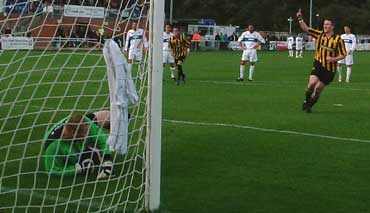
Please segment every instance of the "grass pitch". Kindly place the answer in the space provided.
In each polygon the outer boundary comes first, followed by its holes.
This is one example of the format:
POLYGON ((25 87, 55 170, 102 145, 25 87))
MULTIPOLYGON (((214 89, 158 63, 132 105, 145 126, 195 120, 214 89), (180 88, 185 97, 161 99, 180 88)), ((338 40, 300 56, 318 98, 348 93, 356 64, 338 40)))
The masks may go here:
MULTIPOLYGON (((184 67, 187 78, 186 84, 178 86, 170 80, 168 66, 164 74, 163 103, 163 127, 161 212, 370 212, 370 206, 370 163, 369 81, 368 62, 369 53, 356 52, 351 83, 339 83, 335 80, 323 93, 312 114, 302 113, 301 106, 313 60, 312 52, 306 52, 303 59, 289 59, 286 52, 259 52, 259 60, 256 65, 253 82, 236 82, 239 72, 240 52, 195 52, 188 57, 184 67)), ((46 126, 42 124, 51 120, 56 121, 64 112, 57 113, 51 110, 42 114, 35 120, 31 119, 33 111, 38 110, 29 106, 43 106, 52 109, 73 107, 94 109, 109 105, 102 96, 107 94, 107 84, 99 82, 104 76, 104 62, 99 60, 100 54, 87 56, 80 55, 72 57, 62 54, 51 64, 46 62, 52 60, 53 56, 35 68, 32 61, 22 63, 26 72, 13 83, 14 92, 1 92, 0 126, 7 122, 1 133, 0 163, 9 152, 8 160, 37 155, 40 151, 40 145, 35 142, 31 146, 19 145, 9 150, 5 148, 10 139, 24 141, 25 135, 32 141, 37 141, 43 136, 46 126), (31 85, 24 90, 25 78, 28 84, 35 85, 54 79, 56 74, 62 82, 92 79, 88 86, 67 89, 61 83, 59 87, 39 87, 36 92, 31 85), (17 115, 29 113, 22 125, 34 124, 39 129, 29 132, 18 131, 15 135, 11 134, 11 129, 20 128, 17 115), (70 98, 62 100, 56 98, 46 101, 41 97, 46 92, 62 96, 70 93, 70 98), (93 95, 97 87, 100 95, 94 99, 80 100, 77 95, 81 92, 93 95), (45 73, 64 64, 69 63, 68 69, 61 73, 57 71, 45 73), (26 107, 11 104, 14 97, 30 104, 26 107), (93 65, 98 68, 91 75, 83 74, 82 70, 93 65), (79 60, 85 60, 86 66, 74 67, 73 64, 81 64, 79 60), (41 71, 29 75, 27 70, 38 69, 41 71), (36 99, 30 102, 29 97, 36 99)), ((5 189, 28 188, 35 184, 40 187, 47 181, 60 184, 60 179, 48 179, 45 174, 27 175, 3 179, 5 189)), ((63 204, 63 200, 53 201, 53 199, 80 197, 81 191, 79 187, 57 194, 51 191, 44 195, 52 198, 44 204, 49 205, 43 212, 53 210, 52 206, 57 202, 60 211, 75 211, 76 205, 63 204)), ((83 202, 109 205, 109 199, 100 202, 102 193, 116 191, 117 182, 109 184, 101 183, 93 190, 87 184, 82 194, 96 193, 97 197, 83 202)), ((16 202, 14 194, 0 195, 0 206, 16 204, 21 206, 31 204, 37 205, 42 199, 35 197, 30 201, 26 192, 18 193, 16 202)), ((22 167, 17 160, 0 168, 7 177, 20 171, 31 172, 38 168, 37 160, 24 161, 22 167)), ((8 87, 10 82, 3 78, 0 85, 2 91, 8 87)), ((91 208, 81 206, 80 211, 97 211, 99 205, 91 208)), ((3 59, 16 61, 16 56, 3 54, 3 59)), ((73 182, 68 178, 62 182, 67 186, 73 182)), ((77 183, 85 182, 82 177, 77 183)), ((129 206, 128 212, 136 207, 129 206)), ((133 183, 141 182, 133 178, 133 183)), ((35 208, 30 211, 41 212, 35 208)), ((124 166, 121 170, 130 170, 124 166)), ((117 183, 122 187, 126 183, 117 183)))

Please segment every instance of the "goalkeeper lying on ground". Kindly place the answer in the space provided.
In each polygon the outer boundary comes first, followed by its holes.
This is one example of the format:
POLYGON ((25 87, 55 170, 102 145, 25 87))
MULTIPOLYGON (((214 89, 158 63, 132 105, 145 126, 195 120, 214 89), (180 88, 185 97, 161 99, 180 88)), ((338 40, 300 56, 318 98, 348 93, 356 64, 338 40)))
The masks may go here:
POLYGON ((45 136, 45 168, 48 174, 64 175, 87 174, 93 172, 94 169, 99 169, 98 179, 109 177, 112 173, 113 165, 111 152, 106 142, 107 136, 101 128, 87 116, 84 116, 79 113, 74 113, 74 114, 65 118, 60 121, 49 130, 45 136))

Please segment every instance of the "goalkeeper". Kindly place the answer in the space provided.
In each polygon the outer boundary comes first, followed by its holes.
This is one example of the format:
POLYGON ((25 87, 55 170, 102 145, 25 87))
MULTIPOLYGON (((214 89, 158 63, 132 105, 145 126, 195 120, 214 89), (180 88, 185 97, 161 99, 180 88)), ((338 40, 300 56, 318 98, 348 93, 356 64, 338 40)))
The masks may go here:
POLYGON ((103 130, 96 125, 90 118, 79 113, 74 113, 74 114, 65 118, 60 121, 49 130, 45 136, 45 142, 44 146, 45 150, 45 168, 48 174, 60 175, 64 175, 87 174, 92 173, 95 169, 99 168, 98 180, 109 177, 112 173, 113 166, 112 159, 112 154, 106 143, 107 137, 103 130))

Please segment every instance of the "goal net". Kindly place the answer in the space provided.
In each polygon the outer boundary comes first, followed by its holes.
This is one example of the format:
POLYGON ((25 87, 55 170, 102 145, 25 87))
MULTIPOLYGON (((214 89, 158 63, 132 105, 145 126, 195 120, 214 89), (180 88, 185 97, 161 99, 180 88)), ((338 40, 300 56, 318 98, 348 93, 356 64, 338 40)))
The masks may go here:
MULTIPOLYGON (((159 46, 163 23, 163 0, 0 0, 0 116, 0 212, 137 212, 149 209, 156 209, 159 205, 159 170, 161 102, 161 77, 159 77, 161 66, 153 57, 160 57, 159 46), (98 179, 100 168, 88 174, 50 174, 45 167, 45 136, 50 129, 63 119, 77 112, 84 114, 110 110, 110 103, 107 67, 103 54, 104 42, 109 39, 113 40, 124 50, 126 42, 126 36, 134 21, 148 39, 148 49, 143 51, 142 62, 134 60, 132 66, 132 76, 139 99, 138 103, 128 107, 129 117, 127 140, 127 154, 112 151, 113 175, 103 179, 98 179), (153 32, 156 27, 161 32, 153 32)), ((70 156, 55 156, 64 159, 64 165, 69 164, 70 156)), ((108 136, 110 131, 101 127, 104 136, 108 136)), ((105 116, 104 121, 110 121, 105 116)))

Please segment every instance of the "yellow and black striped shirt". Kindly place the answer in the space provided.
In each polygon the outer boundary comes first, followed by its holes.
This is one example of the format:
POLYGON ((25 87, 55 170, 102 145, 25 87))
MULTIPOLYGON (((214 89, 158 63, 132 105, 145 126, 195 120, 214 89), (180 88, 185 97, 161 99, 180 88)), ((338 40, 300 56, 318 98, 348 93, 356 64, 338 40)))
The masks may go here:
POLYGON ((347 55, 344 42, 339 35, 334 35, 329 38, 327 37, 323 31, 317 30, 310 28, 309 28, 308 32, 314 39, 315 37, 315 49, 316 47, 315 56, 315 60, 319 61, 324 68, 325 69, 329 71, 334 72, 336 71, 337 63, 331 63, 327 62, 327 58, 328 56, 332 57, 336 57, 340 55, 346 56, 347 55))
POLYGON ((170 38, 169 42, 169 46, 171 50, 172 54, 175 58, 184 57, 188 54, 188 52, 187 50, 190 44, 190 42, 183 34, 178 37, 179 38, 174 37, 174 36, 170 38))

